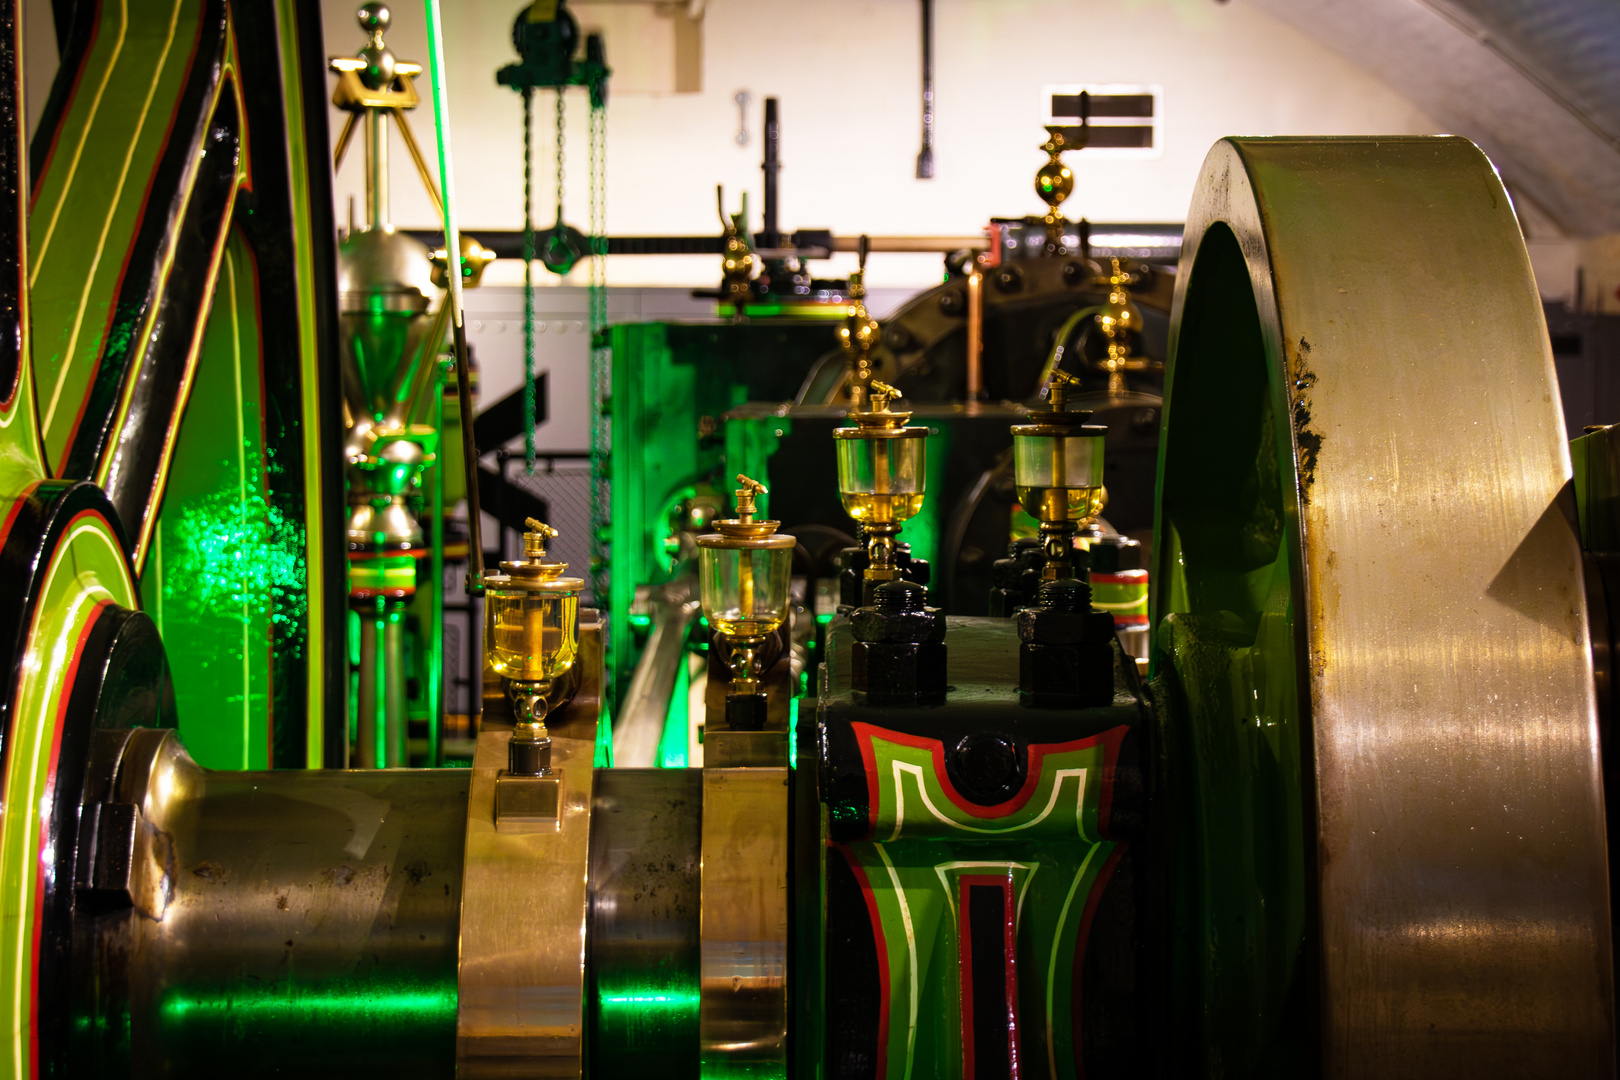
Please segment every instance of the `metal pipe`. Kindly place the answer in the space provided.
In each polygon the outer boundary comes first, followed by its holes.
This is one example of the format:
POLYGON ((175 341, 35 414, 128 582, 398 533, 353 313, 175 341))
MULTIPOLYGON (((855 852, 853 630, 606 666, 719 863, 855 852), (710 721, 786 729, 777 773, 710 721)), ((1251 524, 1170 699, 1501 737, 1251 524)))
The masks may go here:
POLYGON ((948 253, 964 249, 983 250, 987 247, 987 240, 983 234, 971 236, 876 236, 856 237, 834 236, 832 250, 842 252, 857 252, 863 239, 867 241, 868 250, 874 252, 933 252, 948 253))
POLYGON ((983 326, 983 276, 975 260, 967 277, 966 348, 966 399, 975 402, 984 399, 982 360, 983 326))
POLYGON ((379 654, 381 644, 378 632, 378 622, 374 611, 361 611, 359 620, 360 638, 354 766, 361 769, 378 768, 378 758, 376 753, 379 706, 381 664, 379 654))
POLYGON ((481 516, 478 493, 478 454, 474 440, 460 261, 460 242, 451 156, 447 76, 445 68, 442 17, 439 0, 425 0, 429 45, 429 52, 446 250, 449 261, 448 281, 459 396, 462 413, 462 438, 467 491, 469 540, 469 570, 466 587, 469 596, 482 595, 484 574, 481 516))
POLYGON ((655 766, 680 665, 685 662, 685 644, 688 631, 701 609, 700 603, 691 597, 693 583, 690 577, 680 579, 656 593, 653 605, 651 634, 634 671, 615 728, 614 761, 616 767, 644 768, 655 766))
MULTIPOLYGON (((1161 223, 1121 224, 1088 223, 1091 255, 1102 258, 1112 254, 1173 263, 1180 248, 1182 225, 1161 223)), ((715 233, 701 236, 605 236, 608 255, 717 255, 723 252, 723 239, 715 233)), ((961 250, 982 251, 990 245, 984 233, 971 235, 869 236, 871 252, 928 252, 949 253, 961 250)), ((857 252, 860 237, 836 235, 827 232, 810 232, 780 236, 783 253, 826 251, 857 252), (789 248, 797 235, 802 242, 799 248, 789 248)), ((523 258, 523 230, 480 230, 479 241, 500 259, 523 258)), ((409 229, 400 231, 436 248, 443 243, 441 229, 409 229)), ((762 243, 755 251, 771 253, 762 243)))
MULTIPOLYGON (((445 660, 443 653, 444 591, 444 559, 443 451, 442 443, 431 464, 431 513, 432 531, 430 547, 431 585, 431 623, 428 633, 427 693, 429 706, 426 766, 434 769, 441 764, 445 697, 443 683, 445 660)), ((435 376, 432 382, 434 396, 433 429, 442 435, 444 423, 444 380, 436 351, 429 359, 435 376)))
POLYGON ((390 604, 383 620, 384 688, 384 706, 383 721, 385 726, 384 761, 389 769, 403 767, 407 761, 406 751, 407 723, 406 712, 405 659, 402 606, 396 602, 390 604))
POLYGON ((390 215, 388 173, 388 113, 379 109, 367 109, 366 114, 366 202, 367 228, 375 229, 388 225, 390 215))
POLYGON ((764 104, 764 158, 762 164, 762 171, 764 175, 763 216, 760 247, 775 248, 780 246, 781 236, 778 223, 778 191, 780 134, 778 112, 778 98, 766 97, 764 104))
POLYGON ((922 133, 922 144, 916 163, 916 179, 931 179, 934 175, 933 144, 934 108, 933 51, 933 0, 921 0, 921 59, 923 92, 922 133))

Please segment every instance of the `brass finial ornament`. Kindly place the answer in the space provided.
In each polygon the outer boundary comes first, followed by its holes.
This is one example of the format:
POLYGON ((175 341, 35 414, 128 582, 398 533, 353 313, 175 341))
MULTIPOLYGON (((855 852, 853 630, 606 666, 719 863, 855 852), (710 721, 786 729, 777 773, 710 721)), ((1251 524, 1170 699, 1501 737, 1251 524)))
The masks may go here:
POLYGON ((898 579, 895 539, 903 522, 915 516, 922 509, 926 487, 926 427, 906 425, 912 413, 891 411, 890 404, 901 397, 899 389, 875 379, 869 381, 869 407, 850 411, 851 426, 834 430, 841 500, 847 513, 866 530, 869 564, 864 573, 864 593, 870 593, 881 583, 898 579))
POLYGON ((1161 370, 1163 364, 1146 357, 1132 354, 1133 342, 1143 326, 1143 317, 1130 292, 1130 287, 1139 280, 1140 276, 1125 269, 1120 259, 1116 257, 1111 260, 1111 267, 1106 279, 1110 295, 1095 319, 1107 342, 1106 356, 1095 362, 1095 367, 1108 375, 1108 395, 1117 397, 1126 394, 1125 372, 1161 370))
POLYGON ((354 57, 331 57, 329 67, 338 76, 331 103, 348 114, 334 149, 334 170, 340 167, 358 122, 364 117, 366 128, 366 211, 368 228, 381 228, 389 225, 388 166, 388 121, 397 121, 401 138, 435 207, 442 208, 442 199, 437 184, 405 115, 421 103, 413 79, 424 71, 420 62, 398 60, 383 40, 392 20, 387 5, 367 2, 357 10, 357 20, 368 40, 354 57))
POLYGON ((870 353, 880 339, 880 326, 869 314, 865 304, 864 270, 869 249, 869 237, 862 235, 859 242, 858 257, 858 270, 850 275, 848 290, 849 303, 847 316, 837 332, 840 346, 848 360, 848 381, 851 407, 856 410, 866 409, 868 389, 875 373, 870 353))
POLYGON ((733 728, 756 731, 764 721, 764 701, 760 690, 759 649, 787 618, 788 590, 795 538, 778 532, 779 522, 773 520, 755 521, 757 495, 768 494, 766 486, 739 473, 736 495, 736 517, 714 521, 716 532, 696 537, 700 553, 700 593, 703 612, 714 632, 723 640, 731 678, 727 698, 727 722, 733 728))
POLYGON ((584 585, 581 579, 562 576, 568 564, 547 559, 546 543, 558 536, 557 530, 530 517, 523 537, 524 559, 501 562, 501 573, 486 576, 486 667, 502 678, 516 723, 510 754, 513 773, 534 773, 547 767, 549 746, 544 718, 571 695, 570 674, 578 652, 578 596, 584 585), (537 755, 547 755, 547 760, 536 767, 537 755))
POLYGON ((1062 204, 1072 193, 1074 185, 1073 173, 1060 157, 1065 151, 1081 149, 1085 146, 1084 127, 1080 129, 1082 135, 1077 139, 1070 138, 1062 126, 1046 126, 1048 140, 1039 148, 1049 155, 1036 174, 1035 190, 1048 207, 1044 220, 1047 232, 1046 250, 1050 254, 1062 254, 1066 251, 1063 241, 1063 232, 1066 222, 1060 209, 1062 204))
POLYGON ((1068 410, 1069 389, 1080 381, 1066 372, 1055 371, 1046 389, 1049 409, 1030 411, 1027 424, 1013 426, 1015 487, 1022 508, 1040 521, 1040 534, 1045 552, 1042 581, 1058 581, 1073 578, 1073 539, 1080 527, 1100 513, 1106 500, 1103 476, 1105 426, 1085 424, 1090 412, 1068 410))
POLYGON ((731 303, 735 317, 743 318, 747 304, 752 298, 752 279, 758 261, 747 236, 747 192, 743 193, 739 214, 728 216, 725 212, 722 187, 717 184, 717 207, 723 227, 722 303, 731 303))

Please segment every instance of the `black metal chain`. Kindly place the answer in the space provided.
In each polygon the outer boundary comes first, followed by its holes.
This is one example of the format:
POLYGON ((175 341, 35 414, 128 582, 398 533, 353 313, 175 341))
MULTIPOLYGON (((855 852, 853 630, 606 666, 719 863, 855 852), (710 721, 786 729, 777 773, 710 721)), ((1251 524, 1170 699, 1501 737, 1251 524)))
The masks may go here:
POLYGON ((559 86, 556 91, 555 137, 556 141, 555 160, 557 219, 559 225, 563 219, 565 148, 565 88, 559 86))
POLYGON ((591 418, 592 482, 591 488, 592 540, 591 575, 593 594, 603 604, 607 593, 607 539, 609 432, 604 406, 610 393, 605 274, 605 107, 593 103, 590 114, 590 305, 590 375, 593 398, 591 418))
POLYGON ((524 143, 523 166, 524 198, 524 383, 523 412, 526 473, 532 476, 535 462, 535 419, 536 413, 534 359, 535 338, 533 264, 535 253, 535 238, 532 211, 533 88, 525 88, 523 94, 523 129, 524 143))

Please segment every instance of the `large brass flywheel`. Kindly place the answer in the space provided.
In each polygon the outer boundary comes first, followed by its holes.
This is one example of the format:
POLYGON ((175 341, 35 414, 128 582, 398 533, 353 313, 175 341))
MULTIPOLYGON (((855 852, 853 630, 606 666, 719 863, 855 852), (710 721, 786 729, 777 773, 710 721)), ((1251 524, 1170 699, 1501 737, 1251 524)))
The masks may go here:
POLYGON ((1613 992, 1607 864, 1592 668, 1566 433, 1540 303, 1513 209, 1492 164, 1467 140, 1444 138, 1226 139, 1210 151, 1190 213, 1175 303, 1157 515, 1157 663, 1167 707, 1168 796, 1181 804, 1183 888, 1175 923, 1194 962, 1174 1007, 1198 1028, 1188 1074, 1422 1077, 1613 1076, 1613 992))

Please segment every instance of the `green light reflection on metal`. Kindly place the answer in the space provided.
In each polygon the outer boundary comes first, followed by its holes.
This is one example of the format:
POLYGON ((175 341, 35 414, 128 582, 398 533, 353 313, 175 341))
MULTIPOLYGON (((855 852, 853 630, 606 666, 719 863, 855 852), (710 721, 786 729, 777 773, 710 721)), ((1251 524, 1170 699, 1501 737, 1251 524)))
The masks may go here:
POLYGON ((360 989, 353 993, 333 992, 301 993, 295 990, 284 994, 260 992, 239 992, 210 997, 194 997, 172 993, 160 1008, 165 1019, 178 1022, 217 1017, 229 1012, 244 1020, 260 1017, 282 1017, 292 1022, 307 1023, 310 1012, 357 1022, 443 1020, 454 1020, 459 998, 454 988, 441 988, 383 991, 360 989))
POLYGON ((593 764, 597 768, 613 768, 612 721, 610 712, 604 707, 599 717, 593 764))
POLYGON ((690 689, 689 659, 683 655, 682 661, 678 666, 659 749, 659 768, 686 768, 689 763, 689 738, 690 718, 689 711, 690 689))
POLYGON ((193 606, 212 610, 241 609, 245 604, 270 608, 272 619, 279 623, 302 616, 306 569, 303 553, 304 535, 302 523, 283 514, 278 507, 257 493, 249 493, 245 500, 235 491, 219 491, 190 501, 164 539, 171 549, 164 554, 173 565, 166 579, 181 583, 193 606))
POLYGON ((699 1008, 700 994, 693 991, 666 990, 659 992, 650 991, 614 994, 604 993, 599 995, 599 1004, 606 1011, 620 1008, 639 1012, 645 1010, 656 1010, 672 1013, 693 1013, 699 1008))
POLYGON ((796 759, 797 739, 796 735, 799 716, 800 697, 793 697, 790 701, 789 724, 789 756, 791 769, 796 769, 796 759))
POLYGON ((697 1076, 700 1002, 697 972, 659 965, 661 970, 601 972, 593 1013, 595 1064, 592 1073, 599 1076, 659 1075, 681 1077, 697 1076), (656 1062, 660 1067, 656 1072, 648 1069, 656 1062))

